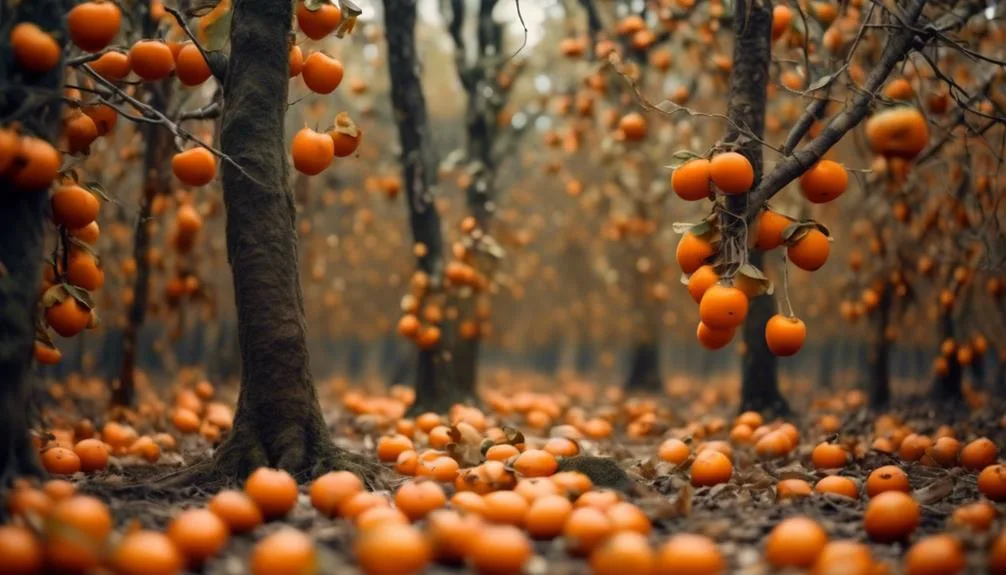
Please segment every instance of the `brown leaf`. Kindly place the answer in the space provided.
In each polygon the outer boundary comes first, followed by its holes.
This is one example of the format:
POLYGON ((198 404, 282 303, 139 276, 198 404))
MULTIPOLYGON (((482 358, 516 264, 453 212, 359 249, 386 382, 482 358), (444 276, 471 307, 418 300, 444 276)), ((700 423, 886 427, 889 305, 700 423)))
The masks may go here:
POLYGON ((914 498, 921 504, 926 505, 934 503, 941 500, 950 494, 953 490, 953 482, 951 478, 947 477, 943 477, 922 488, 913 491, 914 498))

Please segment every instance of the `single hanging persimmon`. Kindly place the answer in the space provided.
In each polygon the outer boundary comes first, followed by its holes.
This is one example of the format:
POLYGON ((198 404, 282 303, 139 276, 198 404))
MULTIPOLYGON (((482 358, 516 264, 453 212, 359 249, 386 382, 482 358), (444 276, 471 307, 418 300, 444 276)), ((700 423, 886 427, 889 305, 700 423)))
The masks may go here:
POLYGON ((21 22, 12 28, 9 37, 9 41, 14 55, 14 59, 20 69, 37 74, 45 73, 53 69, 59 64, 62 53, 59 45, 53 37, 33 23, 27 22, 21 22))
POLYGON ((66 120, 63 133, 66 138, 68 150, 71 155, 84 153, 88 153, 90 146, 99 136, 97 125, 91 117, 78 111, 73 116, 66 120))
POLYGON ((117 81, 125 79, 131 71, 128 54, 116 51, 111 51, 104 54, 99 58, 89 64, 94 71, 107 80, 112 81, 117 81))
POLYGON ((342 63, 338 60, 322 52, 315 52, 306 57, 301 74, 306 86, 316 94, 328 94, 334 91, 340 84, 343 78, 344 71, 342 63))
POLYGON ((66 273, 66 278, 69 283, 89 291, 95 291, 101 288, 104 284, 104 272, 100 266, 97 257, 85 251, 81 250, 70 255, 66 273))
POLYGON ((62 302, 54 302, 46 309, 45 318, 49 326, 60 335, 64 337, 72 337, 83 331, 91 323, 91 310, 72 296, 66 295, 62 302))
POLYGON ((687 201, 698 201, 709 197, 711 179, 710 170, 710 161, 703 158, 690 160, 674 170, 671 180, 672 189, 678 196, 687 201))
POLYGON ((7 175, 18 190, 29 191, 41 190, 49 187, 57 177, 62 163, 62 156, 52 145, 43 139, 27 136, 20 139, 20 145, 15 157, 14 166, 7 175))
POLYGON ((294 136, 291 147, 294 168, 303 173, 309 175, 317 175, 326 169, 332 162, 334 155, 334 141, 328 134, 317 132, 312 129, 305 127, 294 136))
POLYGON ((821 160, 807 171, 799 180, 801 192, 807 200, 813 203, 820 204, 831 202, 843 194, 848 186, 848 173, 842 165, 830 160, 821 160))
POLYGON ((302 72, 304 64, 304 60, 303 53, 300 47, 296 45, 291 45, 289 52, 289 77, 292 78, 299 76, 302 72))
POLYGON ((884 156, 913 160, 925 148, 929 140, 929 129, 925 116, 917 109, 911 106, 896 106, 882 111, 875 114, 868 119, 865 125, 867 139, 872 150, 884 156))
POLYGON ((689 276, 687 287, 688 291, 692 298, 696 303, 700 303, 702 298, 708 289, 718 283, 720 279, 713 266, 707 265, 703 265, 689 276))
POLYGON ((732 195, 745 193, 751 188, 754 182, 754 172, 750 161, 742 154, 735 152, 726 152, 714 156, 710 162, 710 176, 713 183, 725 194, 732 195))
POLYGON ((71 229, 85 227, 96 220, 100 208, 100 204, 97 198, 90 192, 82 187, 75 184, 69 184, 56 189, 51 198, 52 218, 55 223, 71 229))
POLYGON ((766 342, 770 351, 776 356, 785 357, 794 355, 801 349, 806 337, 806 324, 798 318, 775 313, 766 323, 765 332, 766 342))
POLYGON ((701 267, 710 256, 714 255, 715 251, 710 242, 703 238, 688 232, 683 235, 676 248, 676 260, 680 267, 683 273, 689 274, 693 273, 701 267))
POLYGON ((201 146, 197 146, 175 155, 172 159, 172 169, 175 176, 185 184, 194 187, 206 185, 216 177, 217 164, 215 156, 207 149, 201 146))
POLYGON ((759 214, 756 225, 757 232, 756 239, 755 248, 760 250, 767 251, 780 246, 783 242, 782 234, 785 229, 794 222, 791 219, 777 212, 767 209, 763 209, 759 214))
POLYGON ((296 17, 297 23, 302 32, 309 38, 313 40, 320 40, 334 32, 342 20, 342 13, 339 7, 328 0, 301 0, 297 2, 296 17))
POLYGON ((699 309, 701 322, 712 329, 726 330, 735 328, 743 322, 747 315, 749 305, 747 296, 737 288, 721 284, 717 284, 708 289, 701 300, 699 309))
POLYGON ((204 83, 212 76, 212 72, 208 64, 197 46, 191 43, 187 43, 181 47, 175 59, 176 74, 180 82, 186 86, 198 86, 204 83))
POLYGON ((120 30, 122 17, 120 9, 114 2, 101 0, 80 3, 67 14, 67 26, 71 41, 78 47, 87 52, 99 52, 113 42, 120 30))
POLYGON ((826 262, 830 253, 830 243, 827 236, 816 228, 810 230, 798 240, 787 248, 787 257, 796 266, 806 271, 815 271, 821 268, 826 262))
POLYGON ((175 68, 174 56, 169 47, 164 42, 153 40, 142 40, 133 45, 129 53, 129 61, 131 69, 142 79, 146 81, 156 81, 167 77, 175 68))
POLYGON ((639 142, 646 138, 648 129, 646 119, 640 114, 636 112, 632 112, 622 117, 619 122, 618 128, 624 136, 625 140, 632 142, 639 142))
POLYGON ((346 157, 354 153, 359 146, 363 133, 358 127, 350 118, 347 112, 340 112, 335 119, 334 127, 329 133, 334 145, 334 155, 337 157, 346 157))
POLYGON ((696 333, 696 337, 700 344, 707 349, 712 350, 717 350, 722 348, 729 344, 733 339, 737 328, 717 329, 712 328, 700 321, 697 327, 696 333))

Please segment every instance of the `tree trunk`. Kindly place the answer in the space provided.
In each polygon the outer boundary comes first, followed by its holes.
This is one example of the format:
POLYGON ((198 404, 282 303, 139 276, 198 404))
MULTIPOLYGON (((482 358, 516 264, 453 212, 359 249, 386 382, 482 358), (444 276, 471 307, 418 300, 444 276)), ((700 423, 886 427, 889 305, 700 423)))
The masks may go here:
MULTIPOLYGON (((961 364, 957 361, 956 352, 947 357, 947 372, 943 375, 936 375, 933 381, 931 395, 934 400, 942 401, 963 402, 962 388, 963 370, 961 364)), ((939 319, 940 343, 946 339, 954 337, 954 319, 951 311, 942 311, 939 319)))
MULTIPOLYGON (((745 126, 758 140, 764 136, 769 67, 771 60, 771 35, 773 8, 770 0, 748 0, 736 3, 733 67, 730 78, 728 104, 728 116, 731 120, 724 143, 735 143, 738 151, 747 157, 753 166, 755 178, 752 190, 757 187, 763 176, 763 151, 760 143, 739 131, 736 126, 745 126)), ((741 411, 753 410, 772 415, 784 415, 790 411, 778 388, 777 360, 768 349, 764 334, 767 321, 775 312, 775 303, 770 296, 762 295, 752 299, 742 333, 746 349, 742 362, 741 411)), ((740 238, 746 246, 744 221, 736 216, 724 213, 722 223, 726 237, 740 238)), ((727 196, 727 211, 733 214, 743 214, 747 212, 748 194, 727 196)), ((759 251, 752 251, 748 262, 759 268, 763 267, 764 253, 759 251)))
MULTIPOLYGON (((430 291, 438 291, 442 288, 443 252, 441 223, 434 201, 434 189, 437 177, 435 152, 433 147, 424 95, 420 81, 415 39, 416 8, 417 0, 386 0, 384 9, 392 103, 401 146, 402 178, 408 204, 411 227, 414 241, 425 245, 426 253, 418 259, 419 269, 430 277, 430 291)), ((446 411, 457 396, 450 355, 442 344, 433 349, 419 350, 415 382, 416 400, 412 412, 433 411, 446 411)))
MULTIPOLYGON (((24 475, 42 476, 43 472, 29 437, 28 406, 36 311, 43 247, 43 224, 49 198, 48 189, 28 190, 16 189, 0 175, 0 489, 6 487, 12 479, 24 475)), ((0 118, 5 126, 10 122, 20 121, 22 135, 32 135, 54 143, 58 141, 62 104, 60 98, 35 98, 32 88, 40 94, 49 92, 62 93, 65 61, 43 75, 24 73, 17 69, 8 40, 4 36, 0 57, 0 118)), ((69 6, 64 0, 35 0, 16 4, 0 2, 0 17, 4 30, 9 30, 12 22, 32 22, 51 34, 62 47, 66 37, 64 15, 69 6)))
MULTIPOLYGON (((172 141, 172 134, 161 125, 150 124, 143 127, 143 139, 146 144, 144 160, 144 188, 134 238, 133 256, 136 266, 136 274, 133 285, 133 300, 129 308, 122 336, 122 357, 117 381, 112 384, 111 406, 132 407, 135 397, 135 377, 138 333, 144 322, 149 299, 151 268, 147 255, 150 245, 150 227, 153 201, 156 196, 169 194, 171 189, 171 172, 170 168, 172 141)), ((167 110, 171 100, 171 87, 174 80, 170 78, 150 86, 148 103, 157 110, 167 110)), ((146 37, 153 36, 152 31, 146 37)))
POLYGON ((867 354, 868 384, 868 402, 870 408, 878 410, 888 408, 890 401, 890 344, 886 333, 889 325, 892 300, 891 288, 885 288, 882 293, 878 304, 871 317, 871 332, 872 336, 871 347, 867 354))
POLYGON ((661 393, 663 386, 660 371, 659 347, 656 339, 649 337, 644 337, 635 343, 628 377, 625 387, 626 391, 645 393, 661 393))
POLYGON ((235 292, 241 360, 241 383, 233 430, 214 456, 211 473, 231 480, 242 478, 261 465, 285 469, 304 479, 335 469, 350 469, 373 483, 377 469, 364 459, 334 447, 323 418, 309 368, 303 300, 299 277, 295 211, 283 132, 288 100, 288 36, 292 19, 292 3, 272 0, 236 0, 230 33, 231 57, 224 87, 221 148, 239 168, 230 162, 221 163, 226 215, 226 241, 235 292))

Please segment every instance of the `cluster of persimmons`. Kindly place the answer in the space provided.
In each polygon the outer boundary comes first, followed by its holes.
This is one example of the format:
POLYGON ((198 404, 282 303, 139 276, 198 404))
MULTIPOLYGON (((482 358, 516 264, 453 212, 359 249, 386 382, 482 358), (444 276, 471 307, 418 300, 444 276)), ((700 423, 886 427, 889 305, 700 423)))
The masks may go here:
MULTIPOLYGON (((396 386, 383 396, 337 386, 345 413, 373 439, 373 455, 399 478, 391 491, 368 491, 359 477, 343 470, 323 474, 303 490, 286 471, 260 467, 236 490, 220 491, 202 506, 178 510, 161 531, 129 525, 117 530, 110 508, 97 497, 75 493, 74 481, 114 466, 151 464, 186 441, 214 443, 231 427, 230 407, 214 399, 214 386, 205 380, 179 389, 166 417, 132 415, 125 423, 107 422, 98 431, 88 419, 48 431, 41 458, 54 479, 40 485, 21 480, 4 501, 13 523, 0 528, 0 573, 89 572, 100 567, 118 574, 173 574, 200 568, 227 550, 229 539, 251 534, 256 540, 246 567, 255 575, 324 572, 327 552, 309 535, 283 522, 297 508, 299 516, 313 508, 318 521, 345 521, 355 528, 352 547, 356 562, 366 575, 419 574, 433 562, 468 565, 474 572, 494 575, 519 574, 538 561, 535 542, 556 541, 548 560, 586 561, 594 574, 727 573, 732 556, 702 531, 667 534, 663 516, 632 494, 596 485, 587 473, 564 469, 563 461, 606 452, 612 441, 624 441, 648 450, 644 457, 659 475, 677 477, 699 496, 724 483, 769 491, 780 507, 789 508, 800 498, 829 498, 833 503, 862 509, 862 530, 873 545, 908 544, 899 572, 911 575, 963 573, 968 564, 969 533, 987 534, 998 525, 998 504, 1006 500, 1006 467, 998 463, 999 449, 988 437, 961 437, 947 425, 925 435, 891 414, 876 418, 871 434, 844 433, 841 417, 862 405, 862 394, 852 393, 830 400, 827 411, 803 430, 788 421, 766 421, 755 412, 745 412, 731 421, 710 414, 671 429, 659 423, 676 419, 666 404, 644 398, 609 404, 618 394, 599 394, 588 384, 568 383, 560 393, 496 390, 486 395, 485 410, 457 404, 445 415, 430 412, 411 418, 403 416, 415 397, 412 389, 396 386), (926 468, 956 470, 960 481, 976 481, 979 498, 959 505, 947 519, 947 532, 918 534, 924 515, 911 478, 926 468), (764 486, 738 482, 750 466, 787 461, 809 470, 764 486)), ((853 539, 831 539, 827 521, 794 511, 773 527, 760 545, 765 564, 774 569, 802 569, 817 575, 891 573, 895 566, 875 556, 870 544, 853 539)), ((988 539, 986 566, 990 573, 1006 573, 1006 532, 988 539)), ((699 412, 709 409, 705 396, 695 403, 699 412)))

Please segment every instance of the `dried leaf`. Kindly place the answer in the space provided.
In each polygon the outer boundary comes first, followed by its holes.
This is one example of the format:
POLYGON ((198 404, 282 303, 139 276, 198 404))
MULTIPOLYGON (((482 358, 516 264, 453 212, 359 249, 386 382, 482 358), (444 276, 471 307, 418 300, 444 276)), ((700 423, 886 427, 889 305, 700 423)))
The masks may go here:
POLYGON ((98 196, 102 199, 106 201, 111 202, 112 201, 107 191, 100 183, 96 181, 91 181, 93 182, 88 182, 82 185, 83 188, 98 196))
POLYGON ((526 443, 525 437, 521 431, 509 425, 504 425, 503 430, 506 439, 506 443, 515 446, 526 443))
POLYGON ((920 489, 914 490, 913 497, 921 504, 926 505, 934 503, 941 500, 950 494, 953 490, 953 480, 949 477, 943 477, 920 489))
POLYGON ((821 89, 829 85, 835 78, 835 74, 830 74, 819 78, 813 82, 807 87, 806 92, 808 93, 816 91, 821 89))

